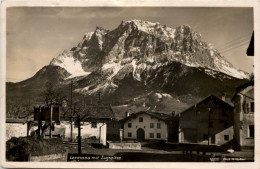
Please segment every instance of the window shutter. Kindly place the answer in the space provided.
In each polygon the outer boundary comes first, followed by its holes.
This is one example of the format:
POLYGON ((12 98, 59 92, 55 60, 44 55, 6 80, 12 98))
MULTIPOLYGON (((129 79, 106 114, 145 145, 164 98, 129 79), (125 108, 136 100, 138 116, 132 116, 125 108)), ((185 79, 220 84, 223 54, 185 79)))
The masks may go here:
POLYGON ((247 106, 245 101, 243 101, 243 109, 244 113, 247 113, 247 106))

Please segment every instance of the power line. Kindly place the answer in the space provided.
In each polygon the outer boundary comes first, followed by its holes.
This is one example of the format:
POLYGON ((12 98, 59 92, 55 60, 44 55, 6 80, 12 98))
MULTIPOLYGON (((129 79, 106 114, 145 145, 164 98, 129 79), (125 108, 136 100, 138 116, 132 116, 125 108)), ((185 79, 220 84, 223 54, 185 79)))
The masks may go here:
POLYGON ((249 41, 243 41, 245 42, 238 43, 231 46, 223 49, 219 51, 221 52, 220 53, 228 50, 233 49, 239 46, 244 45, 249 43, 249 41))
POLYGON ((233 47, 225 50, 223 51, 221 51, 221 53, 225 53, 239 47, 244 45, 248 43, 249 42, 244 42, 246 43, 243 43, 239 45, 233 47))
POLYGON ((241 41, 228 45, 227 45, 223 47, 218 49, 220 51, 222 51, 237 45, 243 43, 248 42, 251 40, 249 39, 241 41))
POLYGON ((234 40, 230 41, 224 45, 220 47, 219 46, 219 50, 223 50, 225 48, 229 46, 231 46, 237 43, 243 42, 251 39, 250 38, 249 36, 244 36, 239 38, 238 38, 234 40))

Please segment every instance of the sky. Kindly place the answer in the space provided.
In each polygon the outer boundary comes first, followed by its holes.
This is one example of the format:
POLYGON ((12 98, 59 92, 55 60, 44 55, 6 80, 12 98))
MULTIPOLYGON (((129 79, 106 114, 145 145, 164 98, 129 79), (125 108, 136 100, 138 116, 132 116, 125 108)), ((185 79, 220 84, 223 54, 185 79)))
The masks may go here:
POLYGON ((134 19, 139 19, 152 22, 158 22, 169 27, 174 28, 181 25, 190 25, 194 31, 199 32, 202 36, 202 40, 213 45, 217 49, 219 49, 222 55, 237 68, 245 71, 251 73, 253 72, 253 57, 247 57, 246 52, 253 30, 253 8, 235 7, 231 8, 225 7, 149 7, 13 7, 9 7, 6 14, 7 18, 6 22, 7 26, 6 31, 6 42, 7 48, 6 52, 7 81, 16 82, 21 81, 33 76, 39 70, 44 66, 48 65, 52 59, 57 56, 65 50, 69 50, 81 41, 85 33, 94 31, 98 25, 106 29, 113 30, 120 24, 122 20, 126 21, 134 19))

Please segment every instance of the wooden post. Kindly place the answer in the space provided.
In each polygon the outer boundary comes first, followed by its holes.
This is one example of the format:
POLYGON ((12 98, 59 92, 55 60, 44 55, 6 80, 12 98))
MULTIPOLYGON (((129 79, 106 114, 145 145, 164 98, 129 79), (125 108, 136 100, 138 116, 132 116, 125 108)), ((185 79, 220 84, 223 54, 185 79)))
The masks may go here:
POLYGON ((42 120, 41 122, 42 118, 41 115, 42 117, 41 112, 41 107, 39 107, 39 111, 38 124, 38 134, 37 139, 40 139, 41 135, 41 134, 42 120))
POLYGON ((49 137, 51 140, 52 136, 52 131, 51 133, 52 127, 52 119, 53 109, 53 105, 51 105, 50 108, 50 122, 49 127, 50 125, 49 137))
POLYGON ((210 120, 211 108, 209 108, 208 114, 209 112, 208 119, 208 145, 210 145, 210 120))
POLYGON ((80 124, 81 120, 80 119, 80 115, 77 115, 77 119, 78 131, 78 154, 81 154, 81 128, 80 124))
POLYGON ((72 118, 73 114, 72 105, 73 104, 72 99, 72 79, 71 81, 71 100, 70 107, 71 111, 70 109, 71 113, 71 136, 70 134, 71 138, 71 143, 73 139, 73 123, 72 125, 73 121, 73 116, 72 118))

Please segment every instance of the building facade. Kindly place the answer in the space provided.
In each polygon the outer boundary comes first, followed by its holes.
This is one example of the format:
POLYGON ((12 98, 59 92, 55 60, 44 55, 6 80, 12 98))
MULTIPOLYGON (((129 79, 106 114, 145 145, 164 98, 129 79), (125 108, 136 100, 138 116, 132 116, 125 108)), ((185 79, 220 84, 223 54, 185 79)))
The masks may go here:
POLYGON ((26 137, 28 134, 28 124, 26 120, 27 119, 15 119, 7 118, 6 121, 6 141, 12 138, 13 137, 26 137))
MULTIPOLYGON (((111 123, 115 120, 115 116, 111 107, 112 106, 96 105, 85 105, 82 112, 78 115, 80 115, 81 123, 81 137, 82 141, 88 142, 91 143, 100 143, 104 145, 106 145, 107 140, 107 136, 109 136, 115 131, 110 131, 107 126, 107 125, 111 123)), ((68 120, 63 120, 60 125, 57 125, 57 127, 64 127, 65 129, 65 139, 68 140, 73 139, 71 140, 77 141, 78 135, 78 127, 73 120, 72 125, 72 130, 71 127, 71 123, 69 118, 66 119, 68 120)), ((119 130, 118 128, 118 132, 119 134, 119 130)))
MULTIPOLYGON (((98 122, 94 121, 92 122, 86 121, 82 121, 81 124, 81 137, 82 141, 87 140, 88 140, 90 143, 92 139, 93 142, 101 143, 104 145, 106 145, 106 136, 107 124, 103 122, 98 122)), ((73 141, 77 142, 78 136, 78 128, 73 121, 72 126, 72 135, 71 134, 71 122, 67 121, 61 121, 60 125, 58 125, 54 128, 64 128, 65 130, 65 138, 66 140, 70 140, 72 136, 72 141, 73 141)))
POLYGON ((255 131, 254 122, 254 115, 255 111, 254 107, 254 81, 250 82, 240 86, 236 89, 236 93, 232 99, 232 101, 234 104, 235 109, 234 118, 234 137, 237 144, 237 149, 249 149, 253 150, 254 146, 254 135, 255 131))
POLYGON ((213 95, 211 95, 184 111, 179 114, 179 135, 178 137, 179 143, 193 143, 213 145, 222 145, 227 144, 233 140, 233 107, 223 100, 225 100, 225 96, 221 99, 213 95))
POLYGON ((120 121, 123 125, 123 138, 126 140, 135 140, 139 141, 152 140, 162 140, 167 141, 170 134, 171 135, 172 128, 171 127, 171 117, 172 116, 161 113, 149 112, 140 111, 142 112, 134 113, 125 118, 120 121))

